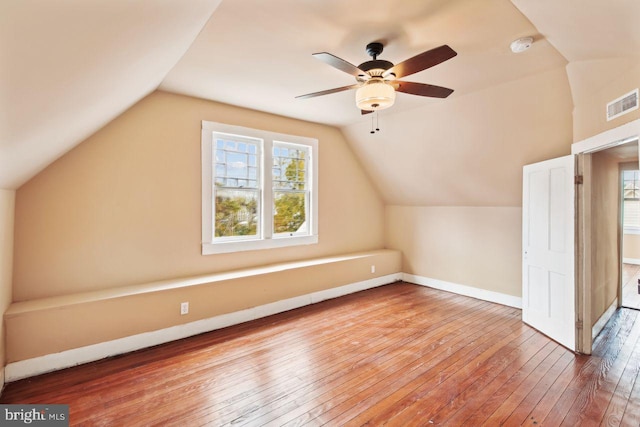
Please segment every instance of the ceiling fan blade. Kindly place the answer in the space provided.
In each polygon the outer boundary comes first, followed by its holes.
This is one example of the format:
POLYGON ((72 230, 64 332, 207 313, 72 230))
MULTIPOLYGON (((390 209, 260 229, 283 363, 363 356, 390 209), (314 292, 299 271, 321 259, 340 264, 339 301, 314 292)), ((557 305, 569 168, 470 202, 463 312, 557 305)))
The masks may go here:
POLYGON ((369 75, 354 65, 344 60, 329 53, 324 52, 312 54, 314 57, 331 66, 349 74, 355 77, 367 78, 368 80, 369 75))
POLYGON ((330 94, 347 90, 354 89, 358 88, 360 86, 357 84, 353 84, 355 85, 351 85, 332 89, 316 92, 298 96, 296 96, 296 99, 303 99, 315 97, 330 94))
POLYGON ((396 78, 401 78, 421 71, 430 68, 456 56, 458 54, 446 44, 441 46, 424 52, 396 65, 383 73, 383 77, 388 77, 391 73, 395 74, 396 78))
POLYGON ((422 96, 440 98, 445 98, 455 91, 448 88, 426 84, 412 82, 396 81, 393 84, 397 91, 410 94, 422 96))
POLYGON ((369 114, 375 112, 373 111, 365 110, 361 110, 361 115, 364 115, 369 114))

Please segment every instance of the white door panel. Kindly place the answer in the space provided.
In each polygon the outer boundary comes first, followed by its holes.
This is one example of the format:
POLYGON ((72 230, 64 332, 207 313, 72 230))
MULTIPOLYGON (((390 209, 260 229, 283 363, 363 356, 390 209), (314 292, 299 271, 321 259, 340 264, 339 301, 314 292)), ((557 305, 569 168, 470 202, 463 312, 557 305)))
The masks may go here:
POLYGON ((575 167, 574 155, 563 157, 525 166, 523 178, 523 321, 572 350, 576 349, 575 303, 575 202, 575 187, 574 183, 575 167))

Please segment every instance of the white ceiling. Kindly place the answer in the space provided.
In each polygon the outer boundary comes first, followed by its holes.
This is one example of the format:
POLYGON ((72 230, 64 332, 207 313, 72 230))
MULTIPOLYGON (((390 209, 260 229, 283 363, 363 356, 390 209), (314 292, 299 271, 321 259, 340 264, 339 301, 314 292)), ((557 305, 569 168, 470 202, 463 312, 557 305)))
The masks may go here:
POLYGON ((634 56, 640 56, 640 24, 640 2, 636 0, 615 0, 611 1, 591 0, 567 0, 563 1, 553 0, 511 0, 529 19, 538 29, 563 55, 570 62, 634 56))
MULTIPOLYGON (((376 0, 326 0, 320 1, 302 0, 235 0, 223 2, 181 60, 166 77, 160 86, 163 90, 205 98, 291 117, 341 126, 363 120, 354 102, 354 90, 311 99, 295 100, 297 95, 354 84, 354 78, 315 59, 311 54, 326 51, 357 65, 370 59, 364 48, 369 42, 383 40, 386 46, 380 58, 397 63, 425 51, 447 43, 458 52, 458 56, 431 69, 409 76, 403 79, 453 88, 456 96, 553 68, 567 62, 541 37, 528 55, 517 57, 510 52, 509 43, 515 38, 536 34, 536 28, 507 0, 376 0)), ((400 94, 393 108, 397 112, 444 101, 400 94)))
MULTIPOLYGON (((2 0, 0 6, 0 188, 15 188, 156 88, 297 118, 345 127, 365 120, 354 106, 353 91, 304 100, 293 99, 297 95, 352 84, 352 77, 314 59, 311 53, 327 51, 357 65, 367 60, 365 44, 380 39, 386 44, 382 58, 396 63, 446 42, 459 53, 456 58, 404 79, 455 88, 452 98, 561 67, 568 61, 591 61, 640 55, 640 27, 634 22, 640 15, 638 0, 618 0, 614 2, 538 0, 293 0, 221 0, 2 0), (514 56, 507 47, 514 38, 532 34, 536 40, 530 52, 514 56)), ((397 129, 418 126, 411 111, 450 102, 400 94, 392 110, 397 129)))

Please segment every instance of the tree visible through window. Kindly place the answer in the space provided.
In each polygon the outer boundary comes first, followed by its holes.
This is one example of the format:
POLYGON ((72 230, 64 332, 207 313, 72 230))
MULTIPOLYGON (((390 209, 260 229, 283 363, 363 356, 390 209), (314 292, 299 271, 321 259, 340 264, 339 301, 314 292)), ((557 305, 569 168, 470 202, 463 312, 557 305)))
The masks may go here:
POLYGON ((273 162, 272 177, 274 208, 273 222, 274 226, 274 234, 306 232, 306 222, 309 193, 307 186, 307 148, 285 144, 275 143, 273 150, 273 162))
POLYGON ((279 133, 207 121, 202 121, 202 254, 212 254, 313 244, 318 244, 318 154, 318 140, 313 138, 279 133))
POLYGON ((258 160, 260 141, 246 138, 233 138, 223 135, 215 135, 215 176, 214 180, 215 206, 215 237, 254 236, 258 235, 258 203, 260 195, 259 169, 258 160))

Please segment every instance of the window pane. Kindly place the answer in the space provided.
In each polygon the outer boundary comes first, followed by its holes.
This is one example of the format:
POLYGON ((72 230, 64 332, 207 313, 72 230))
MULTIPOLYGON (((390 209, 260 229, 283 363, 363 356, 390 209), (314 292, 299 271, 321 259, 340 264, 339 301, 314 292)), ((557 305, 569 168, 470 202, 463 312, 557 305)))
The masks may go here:
POLYGON ((258 154, 257 144, 246 142, 218 139, 216 142, 216 164, 214 182, 217 186, 245 188, 250 186, 252 188, 258 188, 258 154))
POLYGON ((308 151, 280 146, 273 149, 273 166, 272 170, 273 188, 277 190, 279 189, 298 190, 306 190, 308 186, 306 182, 307 178, 306 164, 307 152, 308 151))
POLYGON ((258 190, 245 190, 227 189, 215 188, 215 237, 246 236, 253 236, 257 235, 258 208, 258 190))
POLYGON ((623 227, 640 227, 640 201, 636 200, 625 200, 623 208, 624 210, 623 227))
POLYGON ((221 149, 217 149, 216 151, 215 160, 216 162, 221 163, 225 162, 225 158, 224 151, 221 149))
POLYGON ((228 176, 239 178, 247 176, 247 172, 246 155, 242 154, 232 153, 227 153, 227 170, 228 176))
POLYGON ((274 215, 273 219, 274 227, 274 233, 291 233, 307 231, 306 222, 306 193, 300 193, 284 192, 274 191, 274 215))
POLYGON ((248 178, 252 180, 256 180, 257 178, 257 168, 255 167, 249 167, 248 170, 248 178))
POLYGON ((225 184, 225 179, 224 177, 226 176, 225 169, 225 165, 223 164, 216 164, 215 173, 215 177, 214 181, 216 185, 220 185, 224 186, 225 184))

